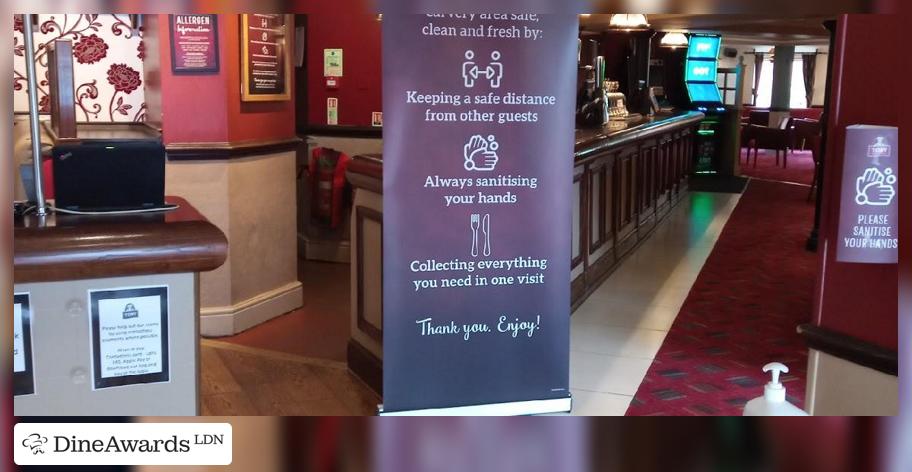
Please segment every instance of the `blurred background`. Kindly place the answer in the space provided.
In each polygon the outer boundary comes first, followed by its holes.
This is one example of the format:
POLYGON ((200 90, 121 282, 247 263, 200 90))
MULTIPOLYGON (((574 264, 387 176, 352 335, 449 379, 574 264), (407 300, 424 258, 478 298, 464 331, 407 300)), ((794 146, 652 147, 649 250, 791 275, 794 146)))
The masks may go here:
MULTIPOLYGON (((912 421, 895 418, 582 418, 558 417, 483 418, 304 418, 234 417, 205 419, 209 422, 230 422, 233 426, 233 464, 228 467, 146 467, 102 469, 147 472, 172 471, 254 471, 375 472, 449 471, 552 472, 622 471, 626 472, 711 471, 853 472, 857 471, 898 472, 912 470, 912 421)), ((162 418, 139 418, 135 421, 160 422, 162 418)), ((176 418, 169 420, 184 422, 188 419, 176 418)))

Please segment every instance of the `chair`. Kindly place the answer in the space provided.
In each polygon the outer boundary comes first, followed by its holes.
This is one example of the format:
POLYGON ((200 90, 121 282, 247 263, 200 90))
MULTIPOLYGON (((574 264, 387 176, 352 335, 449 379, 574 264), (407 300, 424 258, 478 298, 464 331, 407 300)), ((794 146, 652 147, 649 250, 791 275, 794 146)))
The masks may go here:
POLYGON ((787 157, 789 153, 795 151, 794 141, 793 124, 794 118, 789 116, 785 117, 781 117, 778 123, 777 128, 786 132, 787 136, 786 156, 784 158, 784 167, 787 167, 787 157))
POLYGON ((821 135, 821 125, 819 120, 807 119, 795 119, 792 124, 793 136, 792 148, 795 149, 808 150, 808 140, 812 137, 821 135))
MULTIPOLYGON (((741 147, 747 147, 746 164, 750 164, 750 156, 751 150, 754 145, 754 128, 758 125, 752 125, 744 123, 741 127, 741 147)), ((755 159, 756 162, 756 156, 755 159)))
POLYGON ((776 154, 776 165, 779 166, 780 151, 783 155, 783 166, 787 168, 787 155, 789 136, 789 130, 783 129, 752 125, 748 127, 748 134, 751 138, 754 150, 754 168, 757 164, 757 156, 759 148, 766 149, 775 150, 776 154))
POLYGON ((767 110, 752 110, 749 114, 748 123, 752 125, 769 126, 769 120, 770 112, 767 110))

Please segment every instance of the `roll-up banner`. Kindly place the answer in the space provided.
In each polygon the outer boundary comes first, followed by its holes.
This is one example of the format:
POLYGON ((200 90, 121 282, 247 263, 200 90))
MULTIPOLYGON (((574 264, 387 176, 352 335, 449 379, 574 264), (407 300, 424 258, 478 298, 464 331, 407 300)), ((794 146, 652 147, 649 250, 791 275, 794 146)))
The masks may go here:
POLYGON ((493 14, 387 14, 383 15, 384 193, 383 257, 383 414, 530 414, 569 410, 570 231, 578 22, 576 15, 493 14))

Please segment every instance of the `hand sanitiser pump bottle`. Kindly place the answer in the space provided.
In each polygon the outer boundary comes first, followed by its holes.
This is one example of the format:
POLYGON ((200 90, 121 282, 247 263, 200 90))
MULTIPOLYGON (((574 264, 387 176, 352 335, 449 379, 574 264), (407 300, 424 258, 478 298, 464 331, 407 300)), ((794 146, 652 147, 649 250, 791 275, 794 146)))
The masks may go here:
POLYGON ((788 367, 781 363, 775 362, 766 364, 763 368, 763 372, 772 372, 772 380, 764 386, 764 395, 750 400, 745 406, 743 416, 809 416, 805 411, 786 401, 786 390, 779 380, 780 374, 789 372, 788 367))

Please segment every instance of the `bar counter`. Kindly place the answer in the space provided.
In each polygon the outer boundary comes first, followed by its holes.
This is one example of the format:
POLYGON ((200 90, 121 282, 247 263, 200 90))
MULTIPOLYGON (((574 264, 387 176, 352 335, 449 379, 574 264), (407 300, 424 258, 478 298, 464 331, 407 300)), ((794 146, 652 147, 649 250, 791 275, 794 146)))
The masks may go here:
POLYGON ((577 130, 573 188, 574 202, 572 231, 571 290, 572 308, 576 308, 595 290, 632 249, 649 235, 656 225, 685 194, 688 176, 692 171, 695 130, 705 115, 699 112, 684 111, 624 121, 609 122, 604 128, 577 130))
POLYGON ((219 267, 224 261, 227 254, 227 241, 221 232, 183 199, 178 197, 167 197, 167 202, 179 205, 178 209, 164 213, 93 216, 54 214, 45 217, 43 224, 35 214, 14 220, 14 279, 16 283, 38 282, 163 273, 208 271, 219 267))
POLYGON ((199 273, 219 267, 225 261, 229 247, 225 235, 182 198, 166 197, 166 202, 180 205, 178 209, 169 212, 126 215, 82 215, 54 214, 41 218, 32 214, 14 219, 14 293, 28 301, 28 318, 22 326, 30 326, 27 345, 29 389, 13 397, 15 415, 92 415, 153 416, 194 415, 198 413, 199 365, 199 273), (161 298, 161 323, 155 323, 152 338, 161 340, 162 348, 130 337, 113 339, 111 346, 100 339, 115 336, 98 327, 101 305, 91 294, 101 292, 109 299, 127 299, 116 305, 124 315, 105 318, 105 329, 130 331, 141 315, 128 316, 127 310, 143 310, 144 320, 157 319, 155 305, 127 304, 132 300, 149 299, 148 293, 157 293, 161 298), (131 376, 136 366, 102 353, 103 346, 123 352, 148 349, 160 358, 161 369, 131 376))
MULTIPOLYGON (((688 176, 692 171, 695 131, 704 115, 692 110, 613 121, 600 128, 577 130, 574 151, 571 268, 571 302, 573 310, 579 306, 654 229, 676 203, 686 195, 688 176)), ((382 324, 382 154, 356 155, 347 169, 347 178, 355 190, 352 217, 352 289, 351 336, 348 347, 349 368, 381 394, 382 324)))

